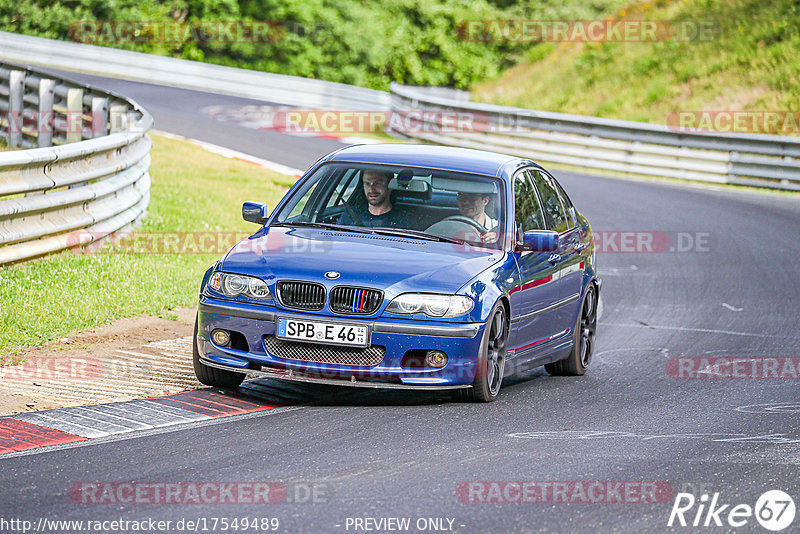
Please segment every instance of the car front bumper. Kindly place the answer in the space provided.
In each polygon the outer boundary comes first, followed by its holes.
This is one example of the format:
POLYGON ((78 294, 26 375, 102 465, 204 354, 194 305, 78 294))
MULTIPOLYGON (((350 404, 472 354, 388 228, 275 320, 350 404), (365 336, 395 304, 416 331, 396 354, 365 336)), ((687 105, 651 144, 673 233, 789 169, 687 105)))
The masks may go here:
POLYGON ((383 317, 363 319, 284 311, 256 305, 225 301, 202 297, 198 311, 197 348, 202 363, 212 367, 243 373, 299 381, 361 387, 415 389, 452 389, 470 387, 476 374, 478 356, 485 326, 481 323, 452 323, 436 321, 401 320, 383 317), (386 347, 380 363, 372 366, 348 365, 318 361, 306 361, 279 356, 268 349, 266 339, 275 334, 277 316, 322 321, 340 321, 368 325, 371 332, 371 346, 386 347), (447 364, 439 369, 402 366, 403 357, 411 350, 437 350, 445 352, 448 358, 447 364), (209 339, 213 329, 222 329, 243 334, 248 349, 217 346, 209 339))

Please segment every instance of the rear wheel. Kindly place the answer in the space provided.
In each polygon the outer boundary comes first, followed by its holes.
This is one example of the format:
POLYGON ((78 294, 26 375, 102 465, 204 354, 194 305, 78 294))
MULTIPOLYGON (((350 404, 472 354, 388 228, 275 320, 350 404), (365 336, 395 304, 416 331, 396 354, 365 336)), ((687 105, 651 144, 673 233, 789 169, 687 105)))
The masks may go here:
POLYGON ((245 375, 243 374, 207 366, 200 361, 197 343, 198 322, 196 317, 194 329, 193 342, 193 365, 196 377, 203 384, 210 386, 228 389, 236 389, 244 379, 245 375))
POLYGON ((496 399, 502 382, 506 358, 508 332, 505 307, 500 303, 492 313, 485 329, 483 343, 478 358, 478 369, 471 389, 465 391, 470 401, 477 402, 490 402, 496 399))
POLYGON ((573 334, 573 347, 570 355, 567 359, 544 365, 546 370, 550 374, 556 376, 581 376, 585 374, 590 363, 595 344, 597 317, 597 293, 594 286, 589 284, 573 334))

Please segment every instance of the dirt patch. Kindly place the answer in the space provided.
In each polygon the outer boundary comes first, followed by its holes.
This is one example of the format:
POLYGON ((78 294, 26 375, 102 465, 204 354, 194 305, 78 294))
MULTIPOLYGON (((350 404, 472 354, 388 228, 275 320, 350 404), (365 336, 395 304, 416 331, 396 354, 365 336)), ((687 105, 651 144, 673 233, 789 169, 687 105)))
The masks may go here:
POLYGON ((768 87, 765 82, 755 86, 748 86, 730 87, 729 85, 724 94, 720 94, 710 101, 705 103, 701 109, 712 110, 732 110, 730 111, 742 110, 778 109, 774 91, 768 87), (773 107, 764 107, 764 103, 773 107))
POLYGON ((63 407, 58 401, 42 398, 37 398, 33 395, 22 393, 13 393, 0 391, 0 415, 11 415, 25 412, 52 409, 63 407))
POLYGON ((162 317, 142 316, 121 319, 56 340, 42 347, 22 350, 15 358, 21 365, 0 368, 0 415, 137 398, 181 391, 200 386, 191 372, 191 339, 196 311, 194 308, 180 308, 164 313, 162 317))

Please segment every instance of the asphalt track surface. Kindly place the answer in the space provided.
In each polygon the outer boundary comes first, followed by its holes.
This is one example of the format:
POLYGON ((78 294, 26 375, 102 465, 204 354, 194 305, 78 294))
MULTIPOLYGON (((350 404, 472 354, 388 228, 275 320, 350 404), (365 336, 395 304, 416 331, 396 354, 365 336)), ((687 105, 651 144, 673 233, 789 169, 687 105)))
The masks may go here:
MULTIPOLYGON (((799 197, 616 179, 556 172, 578 209, 588 216, 596 232, 655 232, 659 241, 668 235, 672 248, 702 243, 685 251, 598 253, 604 309, 598 328, 598 343, 588 375, 574 378, 549 377, 541 368, 506 379, 498 401, 483 405, 453 403, 440 393, 386 392, 304 387, 262 387, 264 399, 292 397, 300 405, 213 422, 93 441, 0 458, 0 497, 3 518, 170 520, 221 517, 276 517, 283 532, 354 532, 352 518, 409 517, 413 533, 417 518, 450 518, 456 532, 660 532, 666 530, 675 491, 719 493, 719 504, 753 504, 764 491, 778 489, 800 498, 800 387, 797 379, 677 379, 668 373, 671 358, 722 357, 752 360, 800 356, 798 257, 800 253, 800 202, 799 197), (68 498, 70 485, 83 481, 278 481, 293 490, 315 485, 325 493, 314 502, 261 505, 78 505, 68 498), (673 493, 656 503, 465 503, 455 492, 462 481, 650 481, 669 484, 673 493)), ((247 103, 251 101, 120 81, 84 78, 130 96, 150 110, 159 129, 201 139, 302 169, 340 144, 327 139, 307 139, 245 129, 204 117, 199 110, 206 105, 247 103)), ((737 531, 764 531, 753 517, 737 531)), ((685 517, 692 522, 696 506, 685 517)), ((798 517, 788 530, 798 530, 798 517)))

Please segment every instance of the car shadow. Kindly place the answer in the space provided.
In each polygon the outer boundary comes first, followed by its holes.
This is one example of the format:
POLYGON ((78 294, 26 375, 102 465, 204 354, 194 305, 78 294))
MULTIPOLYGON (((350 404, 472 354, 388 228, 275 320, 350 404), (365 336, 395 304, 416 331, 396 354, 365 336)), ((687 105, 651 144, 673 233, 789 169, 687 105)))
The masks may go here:
MULTIPOLYGON (((266 404, 285 406, 293 405, 334 406, 406 406, 429 405, 452 403, 464 403, 455 390, 440 390, 436 391, 383 389, 315 384, 272 378, 257 378, 244 381, 239 388, 239 394, 266 404)), ((524 384, 534 380, 543 379, 550 376, 540 367, 505 376, 500 395, 506 390, 513 390, 524 384)))
POLYGON ((453 397, 451 391, 433 391, 378 389, 356 387, 313 384, 272 378, 258 378, 244 381, 239 388, 239 393, 265 403, 284 406, 301 404, 319 406, 383 406, 439 404, 453 402, 453 397))
POLYGON ((503 390, 504 389, 510 389, 516 386, 529 383, 535 380, 542 380, 550 377, 550 375, 546 372, 542 366, 537 367, 517 372, 511 375, 505 375, 503 381, 501 389, 501 395, 503 390))

